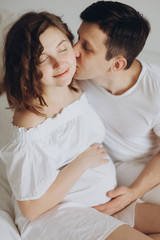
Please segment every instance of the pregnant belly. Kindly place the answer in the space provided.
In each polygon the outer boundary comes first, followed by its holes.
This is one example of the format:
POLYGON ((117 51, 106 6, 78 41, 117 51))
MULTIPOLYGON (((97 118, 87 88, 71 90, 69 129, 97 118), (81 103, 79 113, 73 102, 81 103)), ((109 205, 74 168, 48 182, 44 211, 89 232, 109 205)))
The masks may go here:
POLYGON ((116 173, 114 165, 111 159, 108 163, 95 168, 88 169, 79 179, 75 184, 71 190, 66 196, 62 202, 69 201, 80 203, 89 206, 93 206, 101 204, 108 202, 111 199, 105 195, 110 190, 114 189, 115 188, 117 184, 116 179, 116 173))

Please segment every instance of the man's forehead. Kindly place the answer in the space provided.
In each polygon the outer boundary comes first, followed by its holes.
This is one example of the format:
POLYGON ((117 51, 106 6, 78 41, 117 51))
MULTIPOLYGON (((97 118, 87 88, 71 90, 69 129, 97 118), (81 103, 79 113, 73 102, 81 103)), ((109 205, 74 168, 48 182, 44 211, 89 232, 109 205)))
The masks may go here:
POLYGON ((105 33, 99 28, 98 24, 92 23, 82 22, 77 32, 81 39, 87 42, 88 42, 92 45, 103 44, 103 46, 106 41, 107 37, 105 33))
POLYGON ((80 26, 78 30, 78 32, 81 32, 79 33, 84 32, 87 30, 87 32, 90 28, 92 31, 92 32, 97 30, 98 28, 100 30, 98 25, 94 23, 85 22, 83 21, 80 26))

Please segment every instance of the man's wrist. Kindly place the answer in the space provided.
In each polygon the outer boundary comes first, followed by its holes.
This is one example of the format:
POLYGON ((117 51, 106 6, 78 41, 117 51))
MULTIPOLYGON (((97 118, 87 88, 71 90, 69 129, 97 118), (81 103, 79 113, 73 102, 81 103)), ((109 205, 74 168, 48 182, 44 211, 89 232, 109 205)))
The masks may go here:
POLYGON ((143 195, 141 190, 137 187, 133 185, 132 185, 129 187, 132 192, 132 201, 134 201, 142 197, 143 195))

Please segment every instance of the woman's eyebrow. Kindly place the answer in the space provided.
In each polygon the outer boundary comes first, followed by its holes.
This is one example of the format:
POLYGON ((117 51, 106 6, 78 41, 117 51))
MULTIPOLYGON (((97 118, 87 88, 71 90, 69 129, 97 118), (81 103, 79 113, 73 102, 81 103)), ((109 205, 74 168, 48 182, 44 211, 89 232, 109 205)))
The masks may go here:
POLYGON ((67 42, 67 40, 63 39, 65 40, 60 41, 56 47, 57 48, 62 44, 65 42, 67 42))

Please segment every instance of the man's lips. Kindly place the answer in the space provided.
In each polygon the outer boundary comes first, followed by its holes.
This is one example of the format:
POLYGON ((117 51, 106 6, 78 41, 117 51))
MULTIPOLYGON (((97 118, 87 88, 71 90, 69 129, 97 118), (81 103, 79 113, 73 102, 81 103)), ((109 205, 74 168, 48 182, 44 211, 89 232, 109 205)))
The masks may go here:
POLYGON ((68 74, 69 70, 69 67, 68 69, 61 73, 53 76, 56 77, 56 78, 64 76, 68 74))

